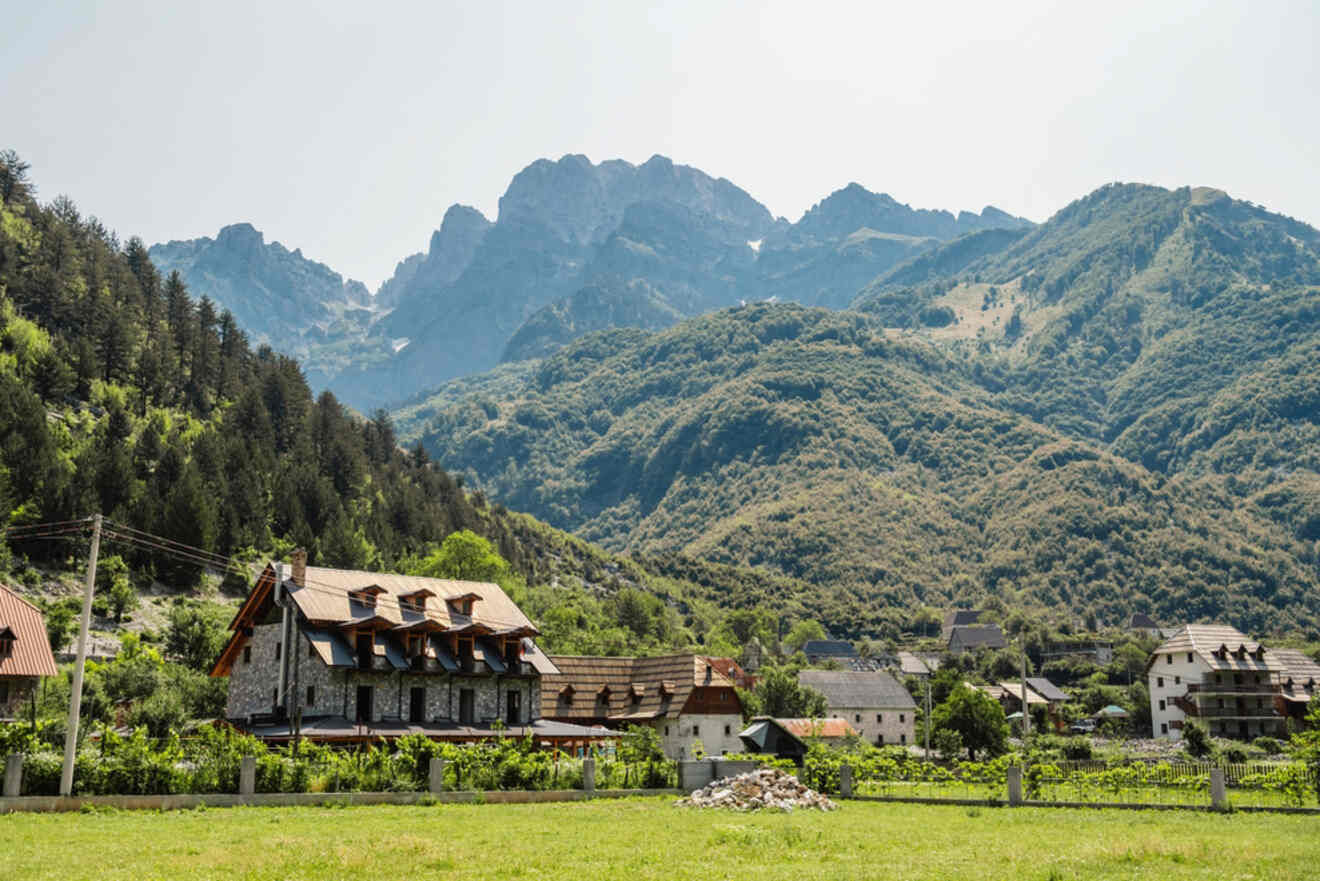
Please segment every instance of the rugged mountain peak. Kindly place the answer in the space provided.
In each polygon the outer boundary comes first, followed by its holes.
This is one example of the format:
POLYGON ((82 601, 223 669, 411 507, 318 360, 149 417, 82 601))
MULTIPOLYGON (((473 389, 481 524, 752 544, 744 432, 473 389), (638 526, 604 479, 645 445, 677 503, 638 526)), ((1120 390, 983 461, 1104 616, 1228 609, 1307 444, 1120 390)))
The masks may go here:
POLYGON ((447 209, 440 228, 433 232, 429 245, 428 258, 444 253, 450 253, 474 248, 492 224, 481 212, 472 207, 454 203, 447 209))
MULTIPOLYGON (((153 245, 148 253, 162 273, 178 270, 194 294, 205 294, 228 311, 259 340, 294 341, 322 332, 347 311, 370 306, 370 293, 360 282, 345 278, 327 266, 304 257, 300 249, 291 251, 278 242, 265 243, 264 234, 249 223, 243 222, 223 226, 214 239, 204 238, 153 245)), ((285 344, 285 349, 297 352, 301 346, 285 344)))
POLYGON ((869 229, 877 232, 947 240, 972 231, 988 228, 1021 228, 1032 223, 989 205, 980 214, 964 211, 956 215, 944 210, 914 209, 885 193, 875 193, 854 182, 831 194, 811 208, 786 234, 790 241, 825 241, 841 239, 861 229, 869 229))
POLYGON ((242 222, 223 226, 214 240, 215 244, 227 250, 239 253, 252 253, 264 246, 264 234, 249 223, 242 222))
POLYGON ((554 162, 540 158, 517 174, 499 203, 499 224, 531 223, 548 229, 560 239, 580 246, 600 242, 617 227, 628 205, 638 201, 669 201, 744 228, 753 239, 774 225, 769 211, 744 191, 725 179, 715 179, 693 167, 676 164, 666 157, 655 155, 639 167, 622 160, 609 160, 595 165, 585 155, 569 154, 554 162))

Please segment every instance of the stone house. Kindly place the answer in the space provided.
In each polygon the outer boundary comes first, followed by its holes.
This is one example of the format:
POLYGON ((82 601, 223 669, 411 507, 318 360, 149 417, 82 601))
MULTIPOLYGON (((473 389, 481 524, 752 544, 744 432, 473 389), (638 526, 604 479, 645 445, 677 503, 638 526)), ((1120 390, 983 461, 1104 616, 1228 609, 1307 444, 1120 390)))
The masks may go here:
POLYGON ((720 672, 711 659, 691 653, 652 658, 575 656, 555 656, 551 659, 558 672, 541 677, 541 707, 545 718, 559 722, 605 726, 618 730, 630 724, 650 726, 656 730, 665 755, 671 758, 693 758, 698 742, 708 756, 741 752, 742 707, 732 680, 720 672))
POLYGON ((914 743, 916 703, 909 693, 890 673, 881 671, 842 671, 804 670, 799 673, 799 684, 817 690, 826 697, 828 718, 847 721, 862 738, 874 745, 896 744, 905 745, 914 743))
POLYGON ((578 727, 542 724, 540 676, 558 671, 533 640, 539 631, 497 584, 309 567, 304 552, 296 551, 290 567, 274 563, 267 565, 231 624, 232 635, 210 675, 230 678, 226 718, 267 740, 367 741, 415 733, 446 740, 476 740, 498 733, 519 735, 530 732, 548 742, 589 740, 609 733, 578 727))
POLYGON ((999 626, 994 624, 982 625, 955 625, 951 627, 947 643, 947 651, 952 654, 957 654, 984 649, 1000 649, 1006 647, 1007 643, 999 626))
POLYGON ((0 720, 19 718, 25 706, 31 701, 41 677, 56 675, 58 671, 51 651, 41 611, 5 586, 0 585, 0 720))
POLYGON ((980 625, 982 612, 978 610, 971 610, 959 609, 946 612, 941 629, 941 642, 947 646, 955 627, 962 627, 980 625))

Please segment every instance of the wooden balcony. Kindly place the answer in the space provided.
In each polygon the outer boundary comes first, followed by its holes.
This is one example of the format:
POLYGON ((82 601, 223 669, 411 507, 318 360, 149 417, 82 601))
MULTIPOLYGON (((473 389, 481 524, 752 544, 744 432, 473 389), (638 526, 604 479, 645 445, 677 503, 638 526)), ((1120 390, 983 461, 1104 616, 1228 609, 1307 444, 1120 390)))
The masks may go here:
POLYGON ((1281 686, 1277 683, 1241 684, 1189 683, 1188 688, 1188 694, 1217 695, 1238 695, 1271 696, 1281 693, 1281 686))

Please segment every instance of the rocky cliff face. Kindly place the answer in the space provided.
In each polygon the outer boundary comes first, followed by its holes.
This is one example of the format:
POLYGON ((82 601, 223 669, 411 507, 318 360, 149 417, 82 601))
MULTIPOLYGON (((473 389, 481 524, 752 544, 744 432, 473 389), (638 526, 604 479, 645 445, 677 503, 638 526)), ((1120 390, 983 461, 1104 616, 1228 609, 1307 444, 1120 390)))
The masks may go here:
MULTIPOLYGON (((377 293, 377 306, 382 309, 393 309, 402 304, 422 303, 438 295, 458 278, 471 262, 479 245, 492 225, 478 210, 467 206, 453 205, 446 212, 440 228, 433 233, 426 253, 415 255, 399 264, 394 275, 381 286, 377 293)), ((406 331, 407 309, 395 320, 402 325, 397 329, 406 331)))
POLYGON ((223 227, 215 237, 171 242, 150 247, 149 254, 162 274, 177 270, 195 295, 205 295, 231 312, 254 340, 275 344, 278 348, 296 353, 335 332, 337 323, 361 324, 372 308, 372 296, 362 283, 347 279, 324 264, 305 258, 299 249, 291 251, 278 242, 266 243, 262 233, 246 222, 223 227))
POLYGON ((410 342, 385 362, 342 372, 330 384, 344 399, 364 405, 409 395, 440 381, 494 367, 526 320, 552 303, 560 305, 537 320, 573 315, 567 323, 554 319, 555 330, 534 326, 525 338, 538 340, 533 349, 581 329, 614 326, 608 315, 644 315, 648 324, 671 312, 687 315, 730 304, 742 296, 756 254, 747 241, 764 237, 776 224, 768 210, 734 184, 658 156, 639 166, 618 160, 593 164, 584 156, 570 155, 555 162, 538 160, 516 175, 500 202, 498 221, 483 228, 470 213, 452 214, 455 238, 472 249, 451 248, 453 259, 445 264, 450 280, 420 267, 378 332, 410 342), (618 295, 608 299, 618 308, 592 320, 582 312, 590 298, 560 303, 583 289, 604 284, 618 295))
POLYGON ((556 161, 538 159, 512 178, 493 223, 472 207, 449 207, 426 252, 403 259, 373 300, 361 286, 264 238, 247 223, 225 228, 216 238, 156 245, 150 253, 163 270, 180 269, 192 287, 228 307, 251 334, 302 357, 308 378, 361 409, 401 400, 449 379, 481 372, 502 360, 539 357, 589 331, 622 326, 651 328, 742 302, 779 299, 844 309, 877 275, 971 231, 1028 227, 1030 223, 989 207, 979 214, 918 210, 852 183, 818 203, 795 224, 779 219, 735 184, 657 155, 638 166, 618 159, 594 164, 583 155, 568 155, 556 161))

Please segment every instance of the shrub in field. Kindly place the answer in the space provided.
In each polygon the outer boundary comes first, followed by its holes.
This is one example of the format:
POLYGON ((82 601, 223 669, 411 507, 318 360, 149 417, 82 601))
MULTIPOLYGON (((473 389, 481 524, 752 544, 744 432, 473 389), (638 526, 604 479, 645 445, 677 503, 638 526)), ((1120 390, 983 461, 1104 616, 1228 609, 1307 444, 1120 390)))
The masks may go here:
POLYGON ((1208 732, 1203 724, 1195 720, 1187 720, 1183 729, 1183 738, 1184 746, 1188 753, 1197 758, 1202 758, 1211 754, 1213 750, 1213 745, 1208 732))
POLYGON ((1252 745, 1266 755, 1279 755, 1283 750, 1283 742, 1276 738, 1266 736, 1262 736, 1255 739, 1252 745))

